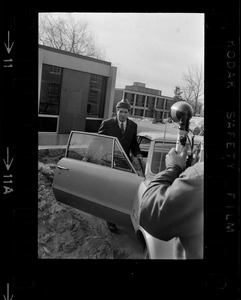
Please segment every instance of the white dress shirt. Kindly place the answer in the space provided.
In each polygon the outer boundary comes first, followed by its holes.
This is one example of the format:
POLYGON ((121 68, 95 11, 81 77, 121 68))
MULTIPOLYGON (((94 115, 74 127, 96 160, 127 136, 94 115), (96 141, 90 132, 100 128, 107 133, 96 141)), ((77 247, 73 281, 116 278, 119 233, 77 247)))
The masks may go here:
POLYGON ((124 132, 126 129, 126 127, 127 121, 123 122, 120 122, 118 119, 119 128, 121 129, 121 123, 123 123, 124 127, 124 132))

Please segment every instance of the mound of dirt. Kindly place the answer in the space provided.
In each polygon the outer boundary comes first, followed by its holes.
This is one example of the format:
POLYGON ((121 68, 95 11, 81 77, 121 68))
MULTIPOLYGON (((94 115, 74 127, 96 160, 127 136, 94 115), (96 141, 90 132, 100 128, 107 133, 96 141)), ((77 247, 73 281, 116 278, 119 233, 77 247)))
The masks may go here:
POLYGON ((123 228, 119 228, 117 233, 110 232, 105 221, 65 205, 56 201, 52 189, 53 176, 56 163, 49 160, 45 159, 45 163, 39 161, 38 166, 38 257, 41 259, 127 259, 139 259, 143 258, 143 253, 140 245, 136 237, 133 232, 128 232, 123 228))

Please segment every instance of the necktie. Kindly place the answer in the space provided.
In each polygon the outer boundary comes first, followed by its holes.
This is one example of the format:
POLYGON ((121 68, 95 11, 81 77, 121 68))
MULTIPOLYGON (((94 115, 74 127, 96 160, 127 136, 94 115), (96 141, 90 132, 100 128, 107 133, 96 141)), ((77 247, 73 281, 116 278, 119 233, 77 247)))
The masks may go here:
POLYGON ((122 121, 121 123, 121 131, 123 135, 124 133, 124 125, 122 121))

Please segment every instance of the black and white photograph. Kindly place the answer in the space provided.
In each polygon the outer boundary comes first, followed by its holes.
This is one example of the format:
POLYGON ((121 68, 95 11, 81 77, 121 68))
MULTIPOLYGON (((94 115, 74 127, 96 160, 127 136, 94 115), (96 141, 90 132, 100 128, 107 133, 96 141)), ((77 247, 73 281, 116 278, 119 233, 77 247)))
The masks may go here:
POLYGON ((38 259, 203 259, 203 236, 204 112, 204 13, 76 13, 39 13, 38 18, 38 259))
POLYGON ((79 8, 66 9, 68 3, 58 4, 52 9, 39 2, 32 7, 20 3, 19 7, 4 1, 0 11, 0 53, 1 61, 0 74, 1 90, 0 113, 0 171, 2 187, 1 199, 0 298, 7 300, 49 300, 95 298, 138 298, 146 293, 148 298, 159 296, 170 299, 239 299, 240 293, 240 58, 240 1, 174 2, 159 2, 156 9, 149 3, 129 4, 124 10, 119 3, 107 3, 108 9, 104 8, 104 2, 86 4, 91 9, 84 9, 84 2, 77 2, 79 8))

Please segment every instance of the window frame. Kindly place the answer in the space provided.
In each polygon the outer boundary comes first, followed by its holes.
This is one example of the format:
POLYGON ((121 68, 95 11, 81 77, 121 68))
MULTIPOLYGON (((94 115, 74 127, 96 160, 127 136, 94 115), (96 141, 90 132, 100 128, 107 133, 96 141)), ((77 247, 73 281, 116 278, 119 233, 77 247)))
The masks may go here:
POLYGON ((41 85, 39 98, 38 111, 38 116, 46 115, 53 116, 51 115, 58 116, 59 116, 61 97, 63 70, 64 68, 49 64, 45 63, 42 64, 41 85), (56 113, 52 111, 50 113, 46 110, 41 110, 41 105, 47 105, 47 107, 55 106, 56 108, 56 113), (52 74, 52 76, 58 76, 58 81, 53 80, 53 78, 44 77, 44 73, 46 77, 46 73, 52 74), (58 88, 58 92, 57 94, 53 93, 49 93, 54 89, 58 88), (43 92, 46 95, 42 95, 43 92), (54 96, 54 99, 50 97, 54 96))
POLYGON ((48 131, 50 130, 46 131, 38 130, 39 133, 58 133, 59 121, 59 115, 51 115, 43 114, 39 114, 38 117, 38 119, 41 118, 57 119, 56 123, 56 127, 55 131, 48 131))
MULTIPOLYGON (((68 157, 68 154, 69 148, 71 145, 71 140, 74 134, 86 135, 96 137, 101 137, 107 139, 111 139, 112 141, 112 153, 111 151, 112 157, 111 162, 111 166, 106 166, 98 164, 95 164, 101 167, 107 167, 115 170, 120 171, 131 173, 135 173, 138 177, 139 175, 128 157, 125 152, 120 143, 118 139, 115 137, 104 135, 93 133, 86 132, 80 131, 71 131, 69 137, 67 144, 65 155, 65 158, 72 159, 76 160, 75 159, 75 158, 68 157), (131 169, 131 171, 127 169, 117 168, 114 165, 114 158, 115 142, 116 144, 120 150, 126 161, 130 167, 131 169)), ((93 162, 90 162, 86 161, 86 163, 92 163, 93 165, 93 162)))
MULTIPOLYGON (((160 144, 160 151, 162 154, 161 153, 161 158, 167 154, 170 150, 171 148, 175 147, 175 143, 166 141, 164 142, 160 140, 155 140, 152 147, 152 154, 150 160, 150 174, 154 176, 160 172, 163 171, 159 169, 157 173, 154 173, 153 170, 153 159, 156 145, 159 144, 160 144)), ((163 162, 163 158, 160 162, 162 164, 163 162)), ((159 166, 160 168, 160 163, 159 166)))
POLYGON ((62 75, 62 67, 57 66, 53 65, 49 65, 51 66, 51 68, 49 72, 52 74, 55 74, 62 75))

